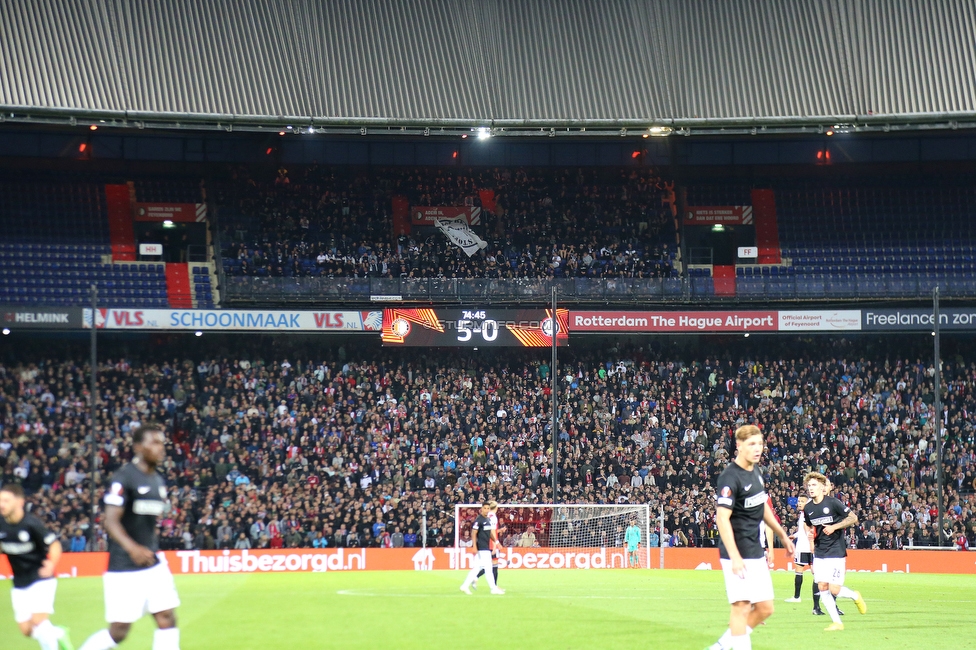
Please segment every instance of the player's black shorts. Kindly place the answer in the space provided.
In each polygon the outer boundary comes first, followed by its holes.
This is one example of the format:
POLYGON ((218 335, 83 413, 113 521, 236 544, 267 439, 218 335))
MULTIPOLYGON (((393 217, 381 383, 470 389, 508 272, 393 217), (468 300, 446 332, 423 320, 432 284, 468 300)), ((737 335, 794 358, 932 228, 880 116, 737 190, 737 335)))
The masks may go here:
POLYGON ((794 560, 794 564, 804 566, 808 566, 812 564, 813 557, 812 553, 807 552, 807 553, 797 553, 794 560))

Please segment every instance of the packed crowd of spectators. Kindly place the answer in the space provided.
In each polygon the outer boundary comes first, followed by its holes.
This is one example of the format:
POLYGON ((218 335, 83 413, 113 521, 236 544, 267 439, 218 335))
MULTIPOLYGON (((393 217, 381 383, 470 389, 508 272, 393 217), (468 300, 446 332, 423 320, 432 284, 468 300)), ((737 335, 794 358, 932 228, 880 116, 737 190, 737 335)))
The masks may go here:
MULTIPOLYGON (((170 486, 170 510, 160 524, 165 548, 327 547, 421 545, 425 513, 427 545, 454 544, 454 505, 492 498, 504 503, 551 501, 550 374, 547 351, 411 351, 305 341, 209 336, 207 341, 172 335, 136 352, 120 348, 106 352, 98 368, 99 412, 97 451, 101 483, 131 455, 128 433, 142 421, 166 422, 171 435, 163 471, 170 486)), ((663 504, 667 518, 663 540, 674 545, 705 546, 715 544, 713 482, 729 461, 734 428, 746 422, 758 423, 768 436, 762 471, 788 528, 796 519, 789 509, 808 470, 825 472, 862 520, 851 532, 851 542, 858 547, 897 548, 937 544, 932 368, 910 341, 752 337, 695 343, 631 346, 604 341, 561 351, 558 372, 563 419, 559 435, 559 502, 663 504)), ((105 548, 101 526, 91 529, 89 491, 88 371, 82 351, 48 359, 26 346, 0 363, 0 479, 24 484, 34 508, 61 536, 66 549, 105 548)), ((976 369, 971 342, 950 342, 944 363, 945 476, 946 532, 953 541, 976 543, 976 428, 976 369)))
POLYGON ((551 277, 628 278, 672 277, 675 245, 675 199, 673 187, 649 168, 524 170, 520 169, 445 169, 360 171, 313 166, 280 171, 274 178, 258 179, 244 173, 220 189, 222 262, 228 275, 268 277, 479 278, 547 278, 551 277), (481 224, 473 228, 489 245, 470 257, 433 227, 414 227, 409 234, 393 235, 392 204, 394 196, 404 197, 411 206, 482 207, 481 224), (485 208, 481 193, 492 198, 485 208))

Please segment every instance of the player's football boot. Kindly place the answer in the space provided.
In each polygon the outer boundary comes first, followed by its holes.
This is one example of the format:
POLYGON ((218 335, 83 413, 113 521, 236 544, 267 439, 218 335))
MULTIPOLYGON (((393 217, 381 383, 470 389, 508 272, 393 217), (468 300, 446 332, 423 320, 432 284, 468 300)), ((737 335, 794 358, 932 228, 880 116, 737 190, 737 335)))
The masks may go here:
POLYGON ((867 610, 866 603, 860 593, 861 592, 855 592, 856 596, 854 600, 856 606, 860 614, 866 614, 867 610))
POLYGON ((844 627, 843 623, 833 623, 826 628, 825 627, 825 631, 843 631, 844 627))
POLYGON ((792 597, 791 598, 787 598, 784 602, 791 603, 798 603, 802 602, 800 598, 792 597))
POLYGON ((472 595, 471 591, 467 585, 462 585, 459 590, 468 595, 472 595))
POLYGON ((63 626, 54 626, 58 629, 62 631, 62 635, 58 640, 58 646, 59 650, 75 650, 72 642, 70 638, 70 633, 69 629, 63 626))

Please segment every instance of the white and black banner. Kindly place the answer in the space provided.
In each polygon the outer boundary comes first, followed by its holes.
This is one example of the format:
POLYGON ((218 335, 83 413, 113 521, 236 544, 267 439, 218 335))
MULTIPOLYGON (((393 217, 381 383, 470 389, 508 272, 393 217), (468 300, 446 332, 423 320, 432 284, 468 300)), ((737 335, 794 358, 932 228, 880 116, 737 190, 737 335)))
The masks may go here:
POLYGON ((483 248, 487 247, 487 243, 476 234, 466 222, 462 221, 448 221, 437 219, 434 225, 457 246, 463 250, 469 257, 483 248))

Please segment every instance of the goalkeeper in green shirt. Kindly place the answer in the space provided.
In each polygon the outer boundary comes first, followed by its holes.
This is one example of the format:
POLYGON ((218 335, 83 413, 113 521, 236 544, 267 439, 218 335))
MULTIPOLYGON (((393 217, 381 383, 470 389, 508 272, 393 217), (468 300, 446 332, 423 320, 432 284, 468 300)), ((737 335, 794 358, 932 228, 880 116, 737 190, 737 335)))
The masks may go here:
POLYGON ((629 566, 633 568, 639 568, 640 564, 638 556, 638 551, 641 540, 641 532, 635 519, 632 519, 630 525, 625 532, 625 541, 627 549, 629 566))

